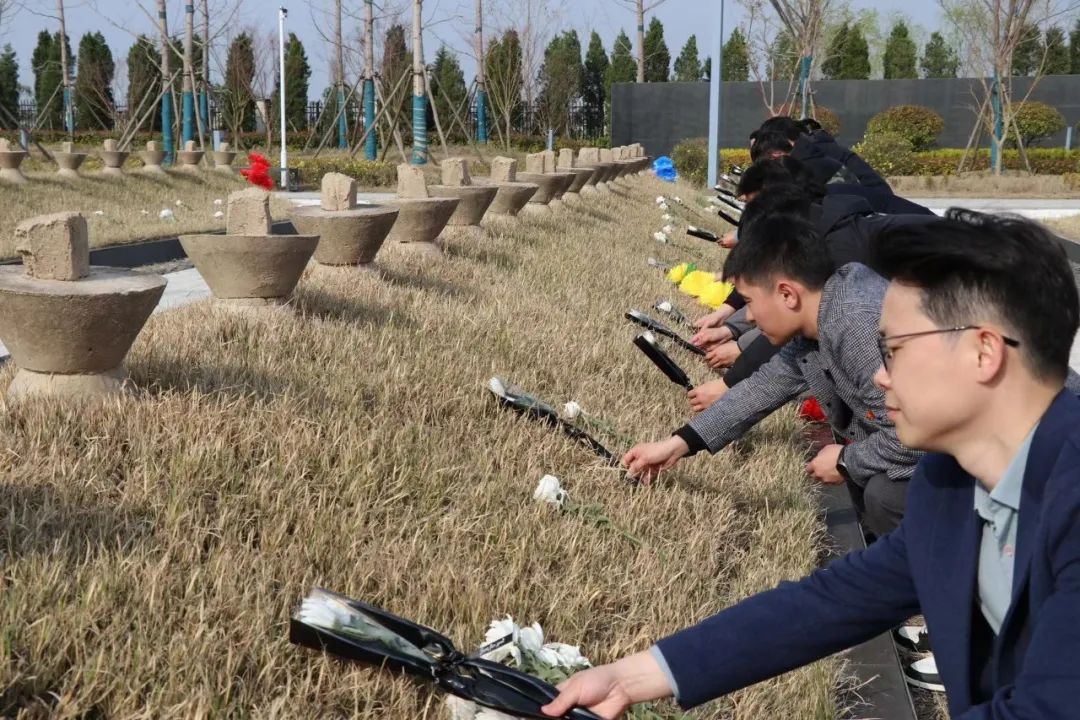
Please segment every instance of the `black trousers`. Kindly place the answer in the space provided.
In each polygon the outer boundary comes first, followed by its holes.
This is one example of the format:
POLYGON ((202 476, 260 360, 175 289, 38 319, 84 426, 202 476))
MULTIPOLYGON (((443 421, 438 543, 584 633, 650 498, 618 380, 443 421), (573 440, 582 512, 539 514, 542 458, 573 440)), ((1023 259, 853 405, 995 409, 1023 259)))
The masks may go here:
POLYGON ((879 537, 896 529, 903 517, 906 504, 906 495, 910 480, 893 480, 883 473, 872 476, 863 483, 853 480, 846 483, 864 529, 879 537))
POLYGON ((723 378, 726 385, 730 388, 750 376, 759 368, 770 360, 780 349, 770 343, 766 336, 761 335, 748 346, 743 351, 732 366, 725 374, 723 378))

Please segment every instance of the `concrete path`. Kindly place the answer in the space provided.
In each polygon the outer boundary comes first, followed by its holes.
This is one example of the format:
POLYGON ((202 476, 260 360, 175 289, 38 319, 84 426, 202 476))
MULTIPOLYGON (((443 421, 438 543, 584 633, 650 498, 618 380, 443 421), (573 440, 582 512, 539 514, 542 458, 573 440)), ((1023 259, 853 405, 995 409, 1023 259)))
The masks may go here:
POLYGON ((1070 216, 1080 215, 1080 199, 1037 199, 977 198, 920 198, 910 197, 911 201, 924 205, 939 214, 943 214, 948 208, 956 206, 984 212, 1000 213, 1005 212, 1018 214, 1028 218, 1038 220, 1057 219, 1070 216))
MULTIPOLYGON (((312 206, 320 204, 320 195, 319 191, 287 192, 279 191, 274 193, 275 198, 290 200, 294 205, 301 206, 312 206)), ((379 204, 395 197, 396 193, 390 192, 385 193, 357 193, 357 205, 372 204, 379 204)))

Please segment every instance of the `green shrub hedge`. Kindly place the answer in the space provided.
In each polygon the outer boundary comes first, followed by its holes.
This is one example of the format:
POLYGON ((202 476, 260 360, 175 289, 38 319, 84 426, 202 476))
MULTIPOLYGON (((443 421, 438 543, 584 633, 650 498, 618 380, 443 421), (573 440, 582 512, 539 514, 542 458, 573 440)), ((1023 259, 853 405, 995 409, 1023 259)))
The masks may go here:
POLYGON ((932 109, 915 105, 902 105, 892 107, 872 117, 867 126, 865 135, 869 137, 887 133, 894 133, 904 138, 910 143, 913 150, 920 151, 925 150, 933 146, 937 138, 944 129, 944 119, 932 109))
MULTIPOLYGON (((955 175, 960 161, 964 154, 964 149, 938 149, 914 153, 906 142, 896 144, 890 153, 881 140, 875 140, 876 145, 870 157, 862 156, 883 175, 907 175, 936 176, 955 175)), ((696 185, 704 185, 707 178, 708 152, 706 139, 692 138, 679 143, 672 152, 672 159, 680 176, 696 185)), ((1034 148, 1027 151, 1028 158, 1035 174, 1062 175, 1080 172, 1080 151, 1034 148)), ((749 151, 742 149, 722 149, 720 169, 724 171, 735 164, 747 167, 750 163, 749 151)), ((990 170, 989 150, 984 149, 970 155, 966 170, 990 170)), ((1006 149, 1003 156, 1004 168, 1011 170, 1025 170, 1019 151, 1006 149)), ((856 150, 866 150, 865 141, 856 150)))
POLYGON ((319 187, 322 178, 326 173, 335 172, 347 175, 355 179, 360 186, 369 187, 390 187, 397 184, 396 166, 393 162, 370 161, 363 159, 354 159, 328 156, 315 159, 298 159, 293 166, 298 170, 301 185, 309 187, 319 187))

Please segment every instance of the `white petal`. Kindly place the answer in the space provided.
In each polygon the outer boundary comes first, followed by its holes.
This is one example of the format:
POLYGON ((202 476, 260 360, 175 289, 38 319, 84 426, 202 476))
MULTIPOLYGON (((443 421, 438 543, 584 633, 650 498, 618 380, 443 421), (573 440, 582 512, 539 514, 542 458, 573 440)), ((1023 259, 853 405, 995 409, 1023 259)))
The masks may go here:
POLYGON ((223 205, 223 200, 224 199, 218 198, 213 201, 214 206, 219 206, 223 205))
POLYGON ((665 201, 665 197, 663 196, 658 196, 656 199, 656 204, 660 205, 664 203, 665 201))
POLYGON ((183 205, 184 204, 182 200, 178 199, 175 204, 178 206, 178 207, 183 205))
POLYGON ((676 203, 682 203, 681 199, 677 196, 673 198, 676 203))
POLYGON ((556 505, 562 505, 566 498, 566 491, 562 488, 559 479, 552 475, 546 475, 542 477, 534 491, 534 499, 556 505))
POLYGON ((519 644, 522 650, 530 653, 534 655, 538 654, 544 643, 543 631, 539 623, 534 622, 531 626, 522 627, 520 633, 520 639, 519 644))
POLYGON ((563 412, 565 418, 572 420, 576 419, 581 414, 581 408, 579 404, 573 401, 569 401, 564 405, 563 412))
POLYGON ((102 216, 105 214, 104 211, 100 210, 98 210, 94 212, 94 215, 98 216, 102 216))
POLYGON ((213 217, 218 218, 220 218, 224 217, 224 213, 221 211, 216 211, 213 216, 213 217))
POLYGON ((666 225, 666 226, 662 228, 662 232, 669 236, 674 232, 674 228, 670 225, 666 225))
POLYGON ((505 386, 501 380, 496 377, 492 377, 489 381, 489 388, 498 395, 505 397, 507 393, 505 386))
POLYGON ((665 313, 669 313, 673 310, 671 303, 667 301, 663 301, 657 305, 657 309, 665 313))
POLYGON ((643 337, 649 342, 655 344, 657 340, 656 336, 649 330, 647 330, 643 333, 643 337))

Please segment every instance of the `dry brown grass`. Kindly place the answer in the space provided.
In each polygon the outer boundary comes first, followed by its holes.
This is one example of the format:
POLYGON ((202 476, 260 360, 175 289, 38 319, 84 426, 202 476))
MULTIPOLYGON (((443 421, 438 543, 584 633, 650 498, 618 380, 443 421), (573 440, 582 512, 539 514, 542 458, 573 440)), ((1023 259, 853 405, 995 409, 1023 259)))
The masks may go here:
POLYGON ((1080 214, 1077 215, 1053 220, 1044 221, 1045 225, 1067 238, 1075 241, 1080 242, 1080 214))
MULTIPOLYGON (((626 308, 645 308, 672 291, 659 272, 645 265, 647 255, 719 267, 719 251, 687 238, 661 247, 650 236, 661 224, 652 197, 670 187, 642 180, 634 192, 596 200, 554 218, 497 224, 485 240, 449 242, 450 261, 423 268, 390 247, 381 257, 383 278, 344 272, 313 272, 301 283, 295 312, 252 318, 220 313, 205 302, 153 317, 128 358, 140 395, 98 407, 23 406, 0 413, 0 629, 0 715, 24 718, 109 717, 392 718, 445 717, 441 699, 403 679, 342 665, 287 644, 287 617, 315 583, 372 601, 445 632, 464 648, 478 643, 491 619, 504 614, 542 623, 550 639, 577 644, 596 662, 611 660, 777 581, 801 575, 815 564, 821 528, 803 471, 799 425, 790 411, 778 414, 730 452, 694 459, 650 488, 634 487, 579 445, 497 408, 483 385, 499 373, 555 401, 572 400, 637 439, 662 437, 688 416, 684 398, 629 342, 636 331, 621 318, 626 308), (532 501, 532 489, 545 472, 558 475, 575 499, 602 504, 613 521, 643 540, 643 547, 532 501)), ((697 713, 702 718, 835 717, 840 665, 830 660, 736 694, 697 713)), ((704 366, 673 348, 697 382, 708 376, 704 366)), ((0 370, 2 388, 14 369, 0 370)))
MULTIPOLYGON (((96 247, 175 235, 224 229, 224 218, 215 218, 213 213, 226 207, 213 205, 215 199, 226 199, 230 191, 243 188, 247 182, 239 176, 231 177, 209 172, 194 176, 171 170, 165 178, 149 177, 134 173, 118 179, 104 178, 92 172, 75 181, 66 181, 56 177, 55 173, 27 173, 31 182, 18 186, 0 185, 0 259, 15 257, 14 228, 20 221, 40 214, 64 211, 81 211, 88 220, 91 246, 96 247), (166 207, 174 212, 174 220, 159 220, 159 212, 166 207)), ((284 217, 286 205, 274 202, 274 217, 284 217)))

